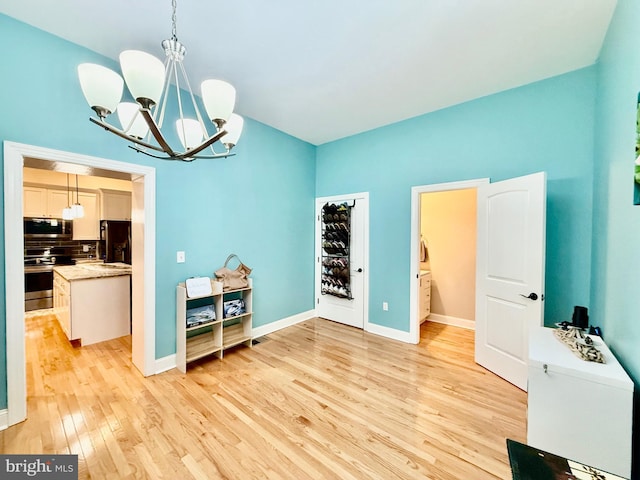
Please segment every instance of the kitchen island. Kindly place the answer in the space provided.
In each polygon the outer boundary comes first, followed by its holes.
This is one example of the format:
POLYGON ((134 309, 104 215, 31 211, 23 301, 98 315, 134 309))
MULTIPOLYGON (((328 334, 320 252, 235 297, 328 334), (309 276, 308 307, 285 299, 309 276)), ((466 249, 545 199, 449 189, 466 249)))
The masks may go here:
POLYGON ((79 341, 81 345, 89 345, 130 334, 131 315, 130 290, 131 266, 123 263, 82 263, 74 265, 54 267, 54 297, 53 301, 55 312, 61 327, 69 340, 79 341))

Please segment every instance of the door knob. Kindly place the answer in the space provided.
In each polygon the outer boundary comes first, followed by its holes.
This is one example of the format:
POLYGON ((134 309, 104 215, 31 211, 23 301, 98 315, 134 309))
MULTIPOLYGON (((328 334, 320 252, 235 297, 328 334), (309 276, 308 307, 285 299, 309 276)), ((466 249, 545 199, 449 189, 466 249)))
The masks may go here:
POLYGON ((527 296, 522 294, 519 295, 525 298, 527 298, 535 301, 536 300, 538 299, 538 295, 536 293, 532 292, 527 296))

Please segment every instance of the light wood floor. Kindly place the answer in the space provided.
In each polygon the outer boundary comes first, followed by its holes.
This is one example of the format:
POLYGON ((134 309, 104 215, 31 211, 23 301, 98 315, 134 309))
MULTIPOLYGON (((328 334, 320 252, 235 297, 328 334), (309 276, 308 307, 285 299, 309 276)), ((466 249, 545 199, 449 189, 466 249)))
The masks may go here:
POLYGON ((511 478, 504 439, 526 440, 526 394, 473 363, 473 332, 426 322, 422 328, 422 342, 417 346, 392 341, 322 319, 313 319, 262 338, 252 349, 242 348, 225 353, 223 360, 200 361, 184 375, 175 370, 144 379, 130 363, 130 337, 79 348, 71 347, 52 315, 27 319, 28 420, 0 433, 1 453, 73 453, 79 456, 80 478, 223 479, 427 479, 472 480, 511 478))

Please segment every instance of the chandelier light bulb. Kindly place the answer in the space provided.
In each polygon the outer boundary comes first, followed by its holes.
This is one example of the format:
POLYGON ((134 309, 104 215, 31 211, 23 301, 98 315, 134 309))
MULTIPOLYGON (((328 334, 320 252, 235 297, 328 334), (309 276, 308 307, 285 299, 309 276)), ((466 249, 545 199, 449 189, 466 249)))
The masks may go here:
POLYGON ((233 113, 230 117, 224 128, 228 132, 221 138, 221 142, 229 149, 233 148, 237 143, 239 139, 242 132, 244 120, 240 115, 233 113))
POLYGON ((219 126, 228 120, 235 106, 236 92, 234 87, 227 82, 221 80, 209 79, 202 82, 201 89, 202 99, 209 119, 219 126))
POLYGON ((180 119, 176 121, 176 127, 178 136, 184 148, 187 150, 193 149, 201 143, 203 138, 202 128, 200 124, 196 119, 180 119))
POLYGON ((89 63, 78 64, 77 69, 81 87, 86 100, 91 108, 102 118, 103 118, 115 111, 123 92, 123 80, 121 76, 115 72, 101 65, 89 63))
POLYGON ((162 61, 152 55, 142 51, 136 50, 127 50, 122 52, 119 57, 121 69, 128 88, 133 98, 145 108, 150 108, 159 102, 163 91, 165 76, 165 67, 162 61))
POLYGON ((140 106, 136 103, 128 102, 122 102, 118 104, 117 111, 118 117, 123 130, 129 135, 138 139, 142 139, 147 135, 149 128, 139 110, 140 106))

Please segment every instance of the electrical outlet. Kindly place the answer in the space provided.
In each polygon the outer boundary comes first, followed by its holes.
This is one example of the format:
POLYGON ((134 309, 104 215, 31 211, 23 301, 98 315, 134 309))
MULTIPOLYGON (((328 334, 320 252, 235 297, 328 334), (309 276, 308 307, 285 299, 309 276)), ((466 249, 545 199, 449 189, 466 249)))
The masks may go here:
POLYGON ((388 311, 389 307, 388 309, 388 304, 387 302, 383 302, 382 307, 384 311, 388 311))
POLYGON ((177 263, 185 263, 185 252, 183 251, 178 251, 177 254, 177 263))

